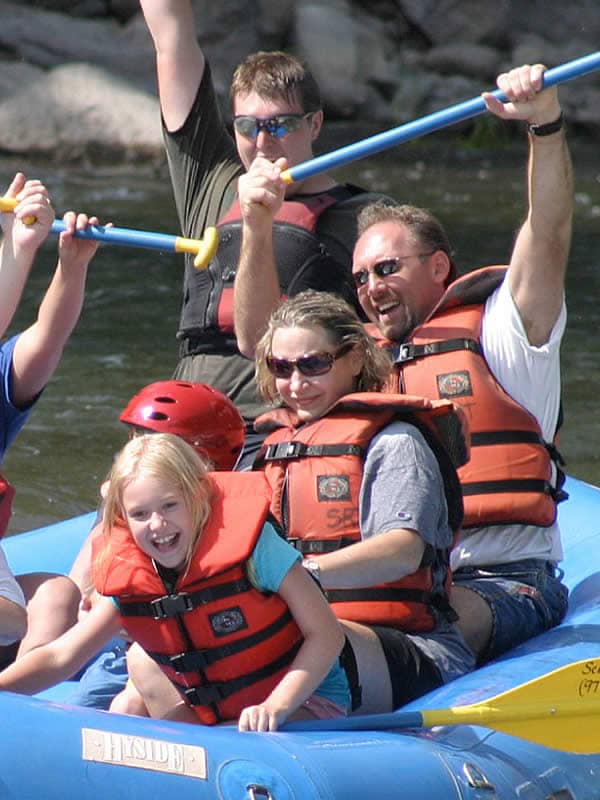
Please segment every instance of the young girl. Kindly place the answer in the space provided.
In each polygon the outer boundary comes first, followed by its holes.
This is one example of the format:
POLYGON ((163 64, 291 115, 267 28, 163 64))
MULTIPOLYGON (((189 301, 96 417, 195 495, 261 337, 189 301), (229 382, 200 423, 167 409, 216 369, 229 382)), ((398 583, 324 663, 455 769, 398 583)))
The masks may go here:
POLYGON ((211 724, 238 720, 239 730, 272 731, 289 717, 342 715, 349 704, 349 683, 338 658, 344 643, 343 633, 316 585, 299 564, 300 556, 280 538, 268 517, 270 496, 263 476, 247 473, 208 473, 206 464, 190 445, 172 434, 153 434, 134 438, 122 449, 113 466, 103 514, 103 540, 94 552, 94 582, 102 597, 86 618, 53 642, 30 653, 0 674, 0 688, 32 694, 74 674, 121 626, 148 651, 176 688, 159 711, 173 719, 211 724))

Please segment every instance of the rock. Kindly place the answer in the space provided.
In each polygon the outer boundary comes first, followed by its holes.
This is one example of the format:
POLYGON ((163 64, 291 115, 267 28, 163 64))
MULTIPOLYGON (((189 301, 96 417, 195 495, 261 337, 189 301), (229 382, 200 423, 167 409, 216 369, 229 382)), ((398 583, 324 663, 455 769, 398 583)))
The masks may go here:
MULTIPOLYGON (((320 83, 329 124, 349 118, 366 125, 400 124, 471 98, 494 86, 497 73, 520 64, 542 62, 551 67, 596 51, 600 30, 597 0, 574 0, 568 5, 553 4, 551 14, 544 0, 383 0, 199 0, 190 0, 194 7, 197 36, 211 64, 215 84, 225 115, 229 116, 229 88, 233 70, 246 55, 260 49, 285 49, 305 59, 320 83)), ((0 0, 0 148, 6 153, 42 152, 51 158, 107 158, 111 160, 139 157, 164 159, 159 127, 154 48, 137 0, 0 0)), ((571 130, 597 136, 600 128, 600 71, 561 86, 560 92, 571 130)))
POLYGON ((163 149, 158 102, 156 98, 135 88, 104 69, 84 64, 69 64, 52 69, 41 79, 31 81, 24 91, 9 97, 0 107, 0 151, 25 154, 52 154, 59 159, 67 161, 82 158, 123 160, 134 157, 151 158, 163 158, 163 149))

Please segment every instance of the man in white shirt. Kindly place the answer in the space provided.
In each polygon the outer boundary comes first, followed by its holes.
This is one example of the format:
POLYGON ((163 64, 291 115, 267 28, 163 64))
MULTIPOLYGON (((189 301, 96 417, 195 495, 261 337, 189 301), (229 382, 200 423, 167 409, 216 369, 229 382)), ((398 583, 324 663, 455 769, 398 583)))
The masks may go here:
POLYGON ((465 508, 464 531, 452 554, 454 585, 451 600, 466 640, 482 662, 558 623, 566 612, 567 596, 557 565, 562 555, 555 505, 563 498, 560 459, 553 445, 560 412, 560 342, 566 326, 564 282, 571 237, 573 198, 571 164, 564 132, 563 119, 556 88, 543 89, 543 65, 526 65, 499 76, 498 85, 509 101, 502 103, 490 93, 483 94, 488 109, 500 118, 527 122, 529 145, 529 212, 517 235, 508 268, 490 268, 474 271, 456 281, 448 237, 439 222, 428 211, 408 206, 366 208, 359 217, 359 236, 354 253, 353 274, 364 311, 396 355, 397 388, 411 394, 450 398, 462 406, 472 427, 471 460, 460 472, 465 508))

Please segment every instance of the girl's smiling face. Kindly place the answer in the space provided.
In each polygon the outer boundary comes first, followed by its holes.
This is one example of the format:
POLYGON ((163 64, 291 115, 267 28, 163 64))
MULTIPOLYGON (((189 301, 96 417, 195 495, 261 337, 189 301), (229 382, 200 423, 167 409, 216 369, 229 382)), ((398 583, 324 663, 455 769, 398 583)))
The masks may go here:
POLYGON ((153 475, 142 472, 127 483, 123 491, 122 500, 123 512, 135 542, 142 551, 165 567, 181 571, 185 566, 194 532, 192 515, 185 502, 181 491, 153 475))
MULTIPOLYGON (((336 359, 326 373, 315 376, 305 376, 296 366, 289 378, 276 378, 276 389, 287 406, 296 412, 302 421, 311 421, 322 417, 339 398, 355 390, 357 378, 362 368, 362 356, 355 348, 336 359)), ((279 327, 274 332, 271 345, 271 355, 276 358, 294 361, 303 356, 318 353, 335 353, 340 348, 333 343, 325 330, 318 326, 309 327, 279 327)))

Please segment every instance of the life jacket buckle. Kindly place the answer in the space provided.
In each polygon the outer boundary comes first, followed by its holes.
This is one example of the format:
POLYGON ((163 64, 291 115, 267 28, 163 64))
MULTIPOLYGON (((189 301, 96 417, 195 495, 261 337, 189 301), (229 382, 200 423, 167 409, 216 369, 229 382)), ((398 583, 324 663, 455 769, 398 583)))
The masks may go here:
POLYGON ((186 593, 181 593, 176 595, 166 595, 160 598, 156 598, 150 602, 153 618, 157 620, 165 619, 182 614, 193 609, 193 604, 190 595, 186 593))
POLYGON ((415 347, 411 344, 400 344, 394 351, 394 363, 404 363, 411 360, 415 359, 415 347))

